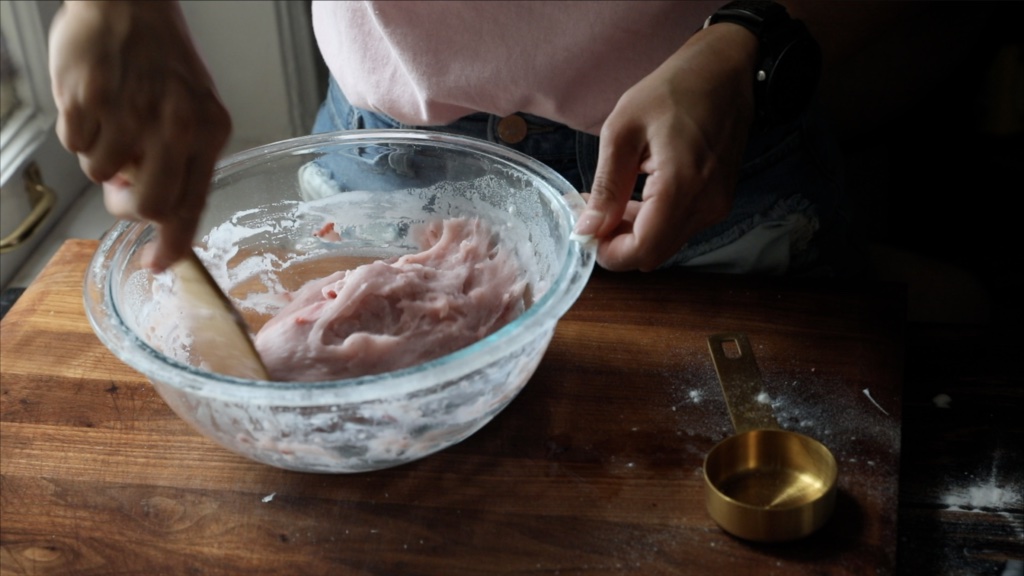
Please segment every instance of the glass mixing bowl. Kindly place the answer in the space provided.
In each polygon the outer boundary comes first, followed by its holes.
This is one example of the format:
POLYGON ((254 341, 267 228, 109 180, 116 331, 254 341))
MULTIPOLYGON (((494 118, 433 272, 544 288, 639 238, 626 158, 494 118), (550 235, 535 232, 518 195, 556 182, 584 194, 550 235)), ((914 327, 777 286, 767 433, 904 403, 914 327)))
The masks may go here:
POLYGON ((144 247, 155 239, 155 228, 142 222, 119 222, 106 234, 88 269, 84 290, 85 310, 97 336, 117 357, 147 377, 176 414, 219 445, 254 460, 285 469, 327 473, 351 473, 395 466, 430 455, 470 436, 506 407, 534 374, 559 320, 577 299, 594 268, 595 248, 571 238, 571 231, 585 203, 571 185, 546 166, 515 151, 480 140, 409 130, 335 132, 283 141, 236 154, 217 165, 195 251, 255 331, 287 301, 286 294, 310 280, 375 259, 419 251, 409 232, 419 223, 441 217, 477 216, 486 219, 516 255, 533 302, 518 318, 474 344, 423 364, 380 374, 336 381, 286 382, 247 380, 203 370, 202 351, 190 349, 190 337, 175 320, 174 300, 167 297, 168 273, 152 274, 139 263, 144 247))

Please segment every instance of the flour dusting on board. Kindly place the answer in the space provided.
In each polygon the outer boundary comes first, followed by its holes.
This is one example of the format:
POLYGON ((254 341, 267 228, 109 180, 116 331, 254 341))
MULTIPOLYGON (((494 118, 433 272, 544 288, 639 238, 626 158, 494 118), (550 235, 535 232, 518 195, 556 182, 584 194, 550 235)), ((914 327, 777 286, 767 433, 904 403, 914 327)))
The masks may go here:
POLYGON ((1016 508, 1021 506, 1020 486, 1012 487, 1001 485, 995 480, 990 478, 979 483, 948 492, 943 496, 942 501, 947 507, 967 511, 996 511, 1011 508, 1016 508))
MULTIPOLYGON (((898 494, 898 458, 892 458, 900 449, 900 428, 898 418, 879 409, 875 401, 885 406, 898 405, 899 398, 878 397, 877 391, 871 399, 862 392, 865 383, 845 379, 799 359, 781 363, 764 352, 754 343, 762 378, 761 389, 754 400, 770 406, 780 427, 807 435, 825 444, 835 456, 839 467, 839 489, 859 493, 876 502, 878 508, 895 510, 898 494), (895 479, 890 483, 878 483, 879 477, 895 479)), ((680 369, 670 379, 674 389, 672 409, 679 422, 679 429, 690 436, 722 440, 733 433, 730 417, 710 354, 702 347, 693 347, 678 357, 680 369)))
MULTIPOLYGON (((946 491, 939 495, 939 499, 947 508, 948 514, 958 514, 973 517, 968 522, 983 522, 994 537, 1001 538, 1006 537, 1024 541, 1024 478, 1021 474, 1019 449, 1015 447, 1008 452, 998 448, 993 450, 991 462, 981 461, 982 468, 973 473, 959 474, 955 477, 944 478, 942 484, 947 486, 946 491)), ((937 551, 943 564, 952 567, 964 561, 967 550, 948 547, 937 551)), ((1021 576, 1020 565, 1010 560, 1001 574, 1005 575, 1021 576)), ((952 535, 959 530, 954 524, 944 522, 936 525, 941 532, 952 535)), ((962 533, 956 533, 956 537, 961 537, 962 533)))
POLYGON ((674 351, 674 357, 678 363, 676 369, 662 372, 662 376, 672 385, 670 389, 670 410, 676 414, 680 432, 692 436, 724 437, 731 433, 731 423, 711 359, 705 350, 682 349, 674 351))
POLYGON ((991 468, 980 473, 961 479, 942 496, 941 501, 952 510, 975 513, 994 514, 1004 518, 1017 537, 1024 538, 1024 523, 1021 518, 1024 513, 1024 478, 1013 472, 1014 465, 1004 466, 1005 455, 1000 449, 993 454, 991 468))

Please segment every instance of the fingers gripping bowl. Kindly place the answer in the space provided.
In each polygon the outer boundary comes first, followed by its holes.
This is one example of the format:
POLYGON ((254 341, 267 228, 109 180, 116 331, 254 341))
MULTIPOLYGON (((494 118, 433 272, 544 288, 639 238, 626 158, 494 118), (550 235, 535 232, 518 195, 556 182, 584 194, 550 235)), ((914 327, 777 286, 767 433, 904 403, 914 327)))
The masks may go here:
POLYGON ((153 275, 140 264, 143 251, 156 237, 152 226, 120 221, 104 238, 88 270, 84 292, 86 312, 98 337, 117 357, 147 377, 179 417, 227 449, 272 466, 309 472, 344 473, 381 469, 419 459, 461 441, 486 424, 510 402, 532 376, 550 342, 557 321, 577 299, 594 266, 594 248, 569 238, 584 202, 577 192, 551 169, 516 152, 482 141, 427 132, 389 131, 342 132, 298 138, 239 153, 217 167, 195 250, 255 332, 287 302, 288 294, 309 281, 377 259, 393 258, 419 251, 412 232, 421 224, 439 219, 474 217, 487 222, 505 247, 513 253, 526 287, 527 307, 518 317, 481 340, 439 358, 389 372, 337 380, 294 382, 247 380, 204 370, 203 350, 190 347, 192 337, 181 329, 179 305, 167 296, 168 274, 153 275))

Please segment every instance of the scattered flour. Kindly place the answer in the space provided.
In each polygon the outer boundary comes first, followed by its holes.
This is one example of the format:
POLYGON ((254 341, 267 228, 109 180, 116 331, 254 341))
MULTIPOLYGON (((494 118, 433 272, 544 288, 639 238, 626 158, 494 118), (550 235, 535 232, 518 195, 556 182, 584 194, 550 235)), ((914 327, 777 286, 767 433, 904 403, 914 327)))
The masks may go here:
POLYGON ((1013 464, 1005 467, 1002 461, 1005 455, 996 450, 990 472, 982 478, 972 483, 963 483, 950 489, 942 496, 941 501, 952 510, 999 515, 1008 521, 1010 527, 1018 537, 1024 538, 1024 522, 1022 522, 1022 508, 1024 508, 1024 479, 1015 473, 1006 471, 1006 467, 1013 468, 1013 464))
POLYGON ((960 510, 973 511, 996 510, 1019 507, 1022 501, 1019 489, 1012 489, 999 485, 991 479, 982 483, 946 493, 942 499, 943 503, 951 508, 960 510))
POLYGON ((871 395, 869 389, 865 388, 862 392, 871 402, 876 407, 886 415, 888 416, 889 414, 871 395))

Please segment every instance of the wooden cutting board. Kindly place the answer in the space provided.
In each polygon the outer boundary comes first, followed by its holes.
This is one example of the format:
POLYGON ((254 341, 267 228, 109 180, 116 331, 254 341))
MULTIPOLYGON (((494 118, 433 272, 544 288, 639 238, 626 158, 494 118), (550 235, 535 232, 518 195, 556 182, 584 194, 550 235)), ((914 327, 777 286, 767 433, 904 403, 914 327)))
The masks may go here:
POLYGON ((193 431, 172 413, 145 379, 116 359, 93 335, 82 308, 82 281, 96 241, 68 241, 0 324, 0 569, 3 574, 385 574, 389 575, 584 574, 886 574, 894 572, 905 295, 900 287, 794 280, 692 275, 684 272, 615 274, 598 271, 561 324, 535 376, 511 406, 477 434, 455 447, 410 465, 359 475, 312 475, 277 470, 229 453, 193 431), (753 346, 779 424, 817 438, 830 447, 840 464, 839 494, 834 517, 821 531, 804 540, 782 545, 750 544, 723 533, 705 513, 701 466, 705 453, 732 430, 706 343, 707 334, 745 331, 753 346))

